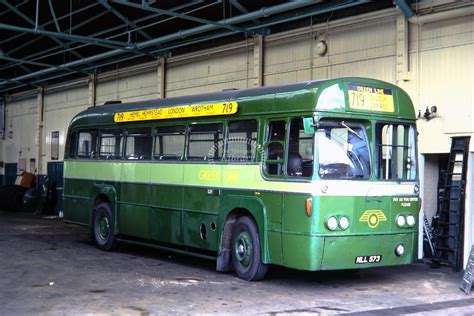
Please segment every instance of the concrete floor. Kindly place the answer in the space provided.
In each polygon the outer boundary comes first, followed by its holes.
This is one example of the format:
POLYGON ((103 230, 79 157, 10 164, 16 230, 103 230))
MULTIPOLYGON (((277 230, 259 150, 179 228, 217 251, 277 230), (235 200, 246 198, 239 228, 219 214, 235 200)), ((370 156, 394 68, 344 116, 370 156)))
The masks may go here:
POLYGON ((121 314, 138 315, 161 314, 203 314, 207 313, 292 315, 309 314, 326 314, 391 315, 409 314, 428 315, 450 315, 474 314, 474 294, 466 295, 458 289, 463 275, 445 268, 433 270, 423 263, 409 266, 364 270, 357 273, 325 272, 312 273, 272 267, 264 281, 250 283, 240 280, 233 274, 221 274, 214 271, 214 262, 140 247, 122 246, 118 251, 108 253, 96 249, 89 240, 85 228, 67 225, 56 219, 42 219, 29 214, 14 214, 0 211, 0 315, 121 314))

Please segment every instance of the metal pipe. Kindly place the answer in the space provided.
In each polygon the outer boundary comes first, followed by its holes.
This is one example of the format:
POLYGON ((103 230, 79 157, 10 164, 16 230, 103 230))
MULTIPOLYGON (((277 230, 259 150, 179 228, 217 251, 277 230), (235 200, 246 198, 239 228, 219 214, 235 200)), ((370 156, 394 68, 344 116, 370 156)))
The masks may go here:
POLYGON ((124 16, 104 0, 99 0, 99 3, 110 12, 113 14, 123 22, 133 29, 135 31, 136 31, 146 39, 149 40, 153 38, 143 30, 138 28, 138 27, 135 23, 124 16))
POLYGON ((130 50, 127 43, 119 41, 113 40, 107 40, 99 38, 95 38, 77 35, 68 34, 56 32, 52 32, 39 29, 32 29, 11 25, 0 23, 0 29, 12 31, 28 33, 45 35, 51 37, 56 37, 68 40, 89 43, 114 49, 117 48, 130 50))
POLYGON ((39 17, 39 0, 37 0, 36 3, 36 14, 35 25, 35 29, 36 31, 39 27, 38 23, 39 17))
MULTIPOLYGON (((21 6, 29 2, 29 0, 24 0, 24 1, 14 6, 16 9, 21 6)), ((2 12, 0 12, 0 16, 4 15, 5 14, 10 12, 12 10, 8 9, 2 12)))
POLYGON ((51 1, 52 0, 48 0, 48 3, 53 20, 56 27, 57 32, 61 32, 61 30, 57 21, 57 18, 51 1))
POLYGON ((42 67, 56 68, 56 69, 60 70, 64 69, 69 71, 84 74, 88 74, 85 72, 81 71, 72 69, 68 67, 64 67, 43 63, 31 61, 27 61, 11 57, 7 55, 3 52, 0 49, 0 60, 6 60, 16 62, 20 64, 24 63, 42 67))
POLYGON ((412 18, 415 14, 408 3, 407 4, 406 0, 393 0, 404 14, 407 19, 412 18))
POLYGON ((408 19, 409 22, 414 24, 421 25, 428 23, 449 19, 454 18, 465 16, 474 15, 474 9, 473 5, 468 7, 463 7, 447 11, 433 13, 425 15, 419 16, 414 16, 408 19))

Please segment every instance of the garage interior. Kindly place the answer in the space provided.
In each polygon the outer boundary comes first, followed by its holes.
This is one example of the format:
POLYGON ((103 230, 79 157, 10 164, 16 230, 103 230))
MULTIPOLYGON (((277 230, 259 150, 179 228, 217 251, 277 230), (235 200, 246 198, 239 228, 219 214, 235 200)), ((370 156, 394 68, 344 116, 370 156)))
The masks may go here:
MULTIPOLYGON (((65 140, 69 123, 76 114, 90 107, 101 106, 108 102, 129 102, 338 77, 369 77, 398 85, 410 94, 417 114, 419 170, 422 204, 419 222, 419 265, 366 272, 355 275, 315 274, 276 269, 271 274, 269 284, 250 285, 255 298, 264 293, 278 300, 285 295, 284 287, 290 287, 307 299, 275 306, 250 304, 244 310, 262 313, 322 312, 331 313, 365 312, 378 309, 420 305, 426 308, 399 310, 397 314, 446 310, 455 313, 459 310, 474 312, 474 303, 457 290, 474 241, 474 141, 470 139, 474 132, 474 3, 470 1, 436 0, 396 0, 368 1, 346 0, 318 1, 237 0, 143 1, 110 0, 52 1, 0 0, 0 184, 12 188, 21 170, 35 175, 35 180, 26 181, 29 188, 0 194, 0 199, 15 211, 0 210, 2 261, 9 262, 10 278, 0 281, 4 312, 21 313, 113 312, 118 313, 206 313, 215 312, 238 313, 253 295, 244 295, 246 284, 228 275, 217 275, 206 261, 179 257, 171 264, 168 253, 149 253, 142 249, 126 248, 115 254, 88 253, 87 234, 80 228, 62 225, 62 181, 65 140), (102 288, 90 277, 90 287, 84 286, 83 301, 93 296, 97 303, 87 310, 79 299, 71 305, 59 300, 74 294, 72 282, 62 283, 60 295, 53 290, 61 283, 52 273, 46 281, 35 275, 47 266, 54 270, 55 262, 46 262, 53 248, 62 248, 65 256, 72 256, 75 242, 85 258, 98 256, 103 264, 120 270, 116 286, 136 290, 138 282, 145 293, 163 294, 160 309, 149 295, 138 303, 114 305, 112 297, 121 291, 102 288), (166 273, 157 271, 135 278, 116 263, 121 257, 127 260, 127 269, 139 273, 133 262, 154 270, 162 264, 167 272, 182 275, 165 282, 166 273), (19 291, 28 286, 31 294, 43 293, 56 304, 50 306, 38 299, 25 307, 13 302, 19 291), (407 289, 423 283, 424 295, 403 296, 402 291, 385 284, 392 282, 407 289), (453 223, 442 213, 455 205, 445 201, 453 199, 459 202, 455 206, 462 215, 453 223), (322 303, 309 299, 309 292, 315 285, 322 296, 326 287, 332 289, 322 303), (225 306, 227 298, 216 298, 210 288, 216 284, 225 288, 233 302, 225 306), (365 292, 337 311, 337 302, 358 291, 365 292), (187 296, 191 297, 192 307, 171 307, 187 296), (27 271, 24 283, 17 280, 23 276, 12 268, 18 265, 27 271), (456 244, 443 242, 444 235, 458 236, 456 244), (22 255, 15 254, 10 243, 21 244, 22 255), (424 305, 450 301, 459 303, 446 303, 430 309, 424 305), (456 249, 456 256, 443 252, 444 247, 456 249), (385 300, 390 293, 399 294, 399 299, 385 300), (368 296, 375 298, 373 302, 359 303, 368 296), (432 249, 426 235, 433 235, 432 249), (450 188, 458 180, 459 191, 450 188), (336 293, 348 285, 348 292, 336 293), (461 164, 454 165, 462 153, 461 164), (202 296, 190 291, 200 289, 202 296), (22 259, 16 264, 15 255, 22 259)), ((112 279, 118 277, 85 260, 81 276, 97 269, 112 279)), ((59 256, 53 256, 58 266, 68 264, 59 256)), ((61 279, 67 279, 68 270, 60 270, 61 279)))

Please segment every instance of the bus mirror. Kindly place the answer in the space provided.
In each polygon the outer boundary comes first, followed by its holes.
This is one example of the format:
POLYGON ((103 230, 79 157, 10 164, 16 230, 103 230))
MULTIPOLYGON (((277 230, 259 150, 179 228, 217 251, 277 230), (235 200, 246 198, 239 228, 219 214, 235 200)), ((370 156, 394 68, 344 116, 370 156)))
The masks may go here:
POLYGON ((304 130, 305 134, 309 134, 311 135, 315 133, 314 124, 313 118, 311 117, 305 117, 307 118, 303 118, 304 128, 304 130))

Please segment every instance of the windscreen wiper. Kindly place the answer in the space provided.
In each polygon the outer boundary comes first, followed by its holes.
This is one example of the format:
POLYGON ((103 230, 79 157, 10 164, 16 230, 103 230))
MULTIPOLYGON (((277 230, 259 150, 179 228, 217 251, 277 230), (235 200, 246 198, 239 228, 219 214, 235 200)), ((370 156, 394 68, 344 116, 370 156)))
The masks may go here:
POLYGON ((340 125, 344 127, 350 132, 360 139, 361 140, 363 140, 363 138, 359 135, 352 129, 348 126, 347 126, 343 120, 342 122, 341 120, 340 125))

